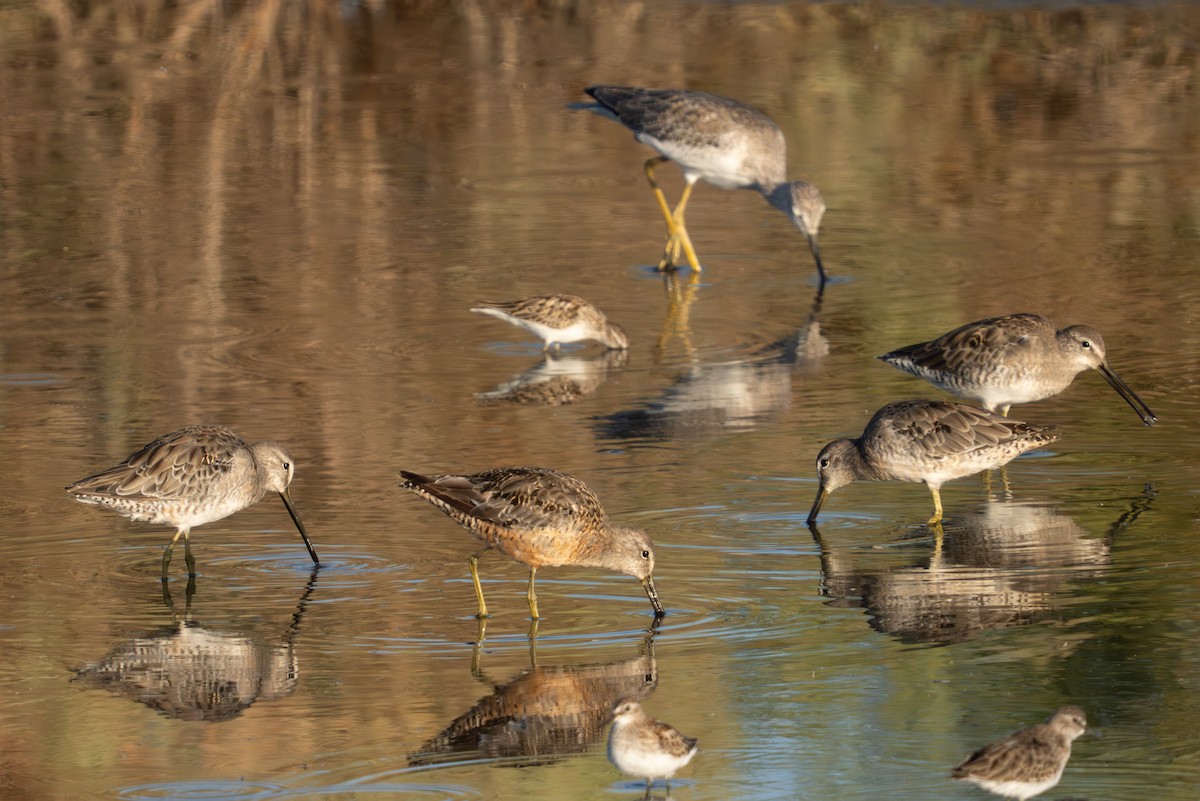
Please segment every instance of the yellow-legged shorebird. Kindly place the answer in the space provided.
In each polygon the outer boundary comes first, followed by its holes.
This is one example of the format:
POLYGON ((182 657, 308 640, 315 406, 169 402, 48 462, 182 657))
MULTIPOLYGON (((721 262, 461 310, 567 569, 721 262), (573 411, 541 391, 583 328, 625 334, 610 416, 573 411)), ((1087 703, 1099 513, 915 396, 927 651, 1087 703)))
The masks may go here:
POLYGON ((1057 440, 1054 426, 1038 426, 1007 418, 992 412, 962 403, 918 400, 889 403, 877 411, 858 438, 834 440, 822 449, 816 460, 820 490, 806 521, 814 523, 825 500, 831 492, 856 480, 926 482, 933 497, 935 509, 930 525, 940 522, 943 512, 939 489, 944 482, 1004 465, 1022 453, 1057 440))
POLYGON ((182 534, 189 575, 195 576, 195 562, 190 549, 190 528, 219 520, 258 502, 268 490, 279 493, 299 532, 314 564, 320 562, 291 500, 288 488, 294 476, 294 461, 281 444, 265 441, 248 444, 226 426, 198 425, 178 430, 154 440, 115 466, 69 485, 66 489, 79 502, 104 506, 136 521, 173 526, 177 531, 162 558, 162 576, 165 581, 173 548, 182 534))
POLYGON ((1091 326, 1075 325, 1059 329, 1047 318, 1032 313, 1021 313, 968 323, 933 340, 904 347, 878 357, 887 363, 955 395, 980 402, 988 409, 1006 416, 1012 405, 1044 399, 1063 392, 1084 369, 1096 369, 1149 427, 1158 419, 1141 399, 1107 364, 1105 344, 1100 332, 1091 326))
POLYGON ((477 568, 479 556, 494 548, 530 568, 527 596, 532 618, 539 619, 534 578, 539 567, 573 565, 603 567, 639 578, 658 618, 665 614, 652 580, 655 558, 650 536, 637 529, 613 525, 592 490, 576 477, 551 469, 536 467, 504 467, 469 475, 426 476, 401 470, 401 486, 433 504, 487 545, 468 559, 478 604, 478 618, 488 616, 477 568))
POLYGON ((684 212, 695 182, 701 178, 724 189, 750 188, 759 192, 773 206, 783 212, 806 237, 822 283, 826 280, 818 244, 818 229, 826 207, 818 188, 804 181, 787 180, 786 141, 778 125, 760 111, 735 100, 699 91, 596 85, 585 90, 597 102, 573 105, 616 120, 631 130, 636 138, 662 154, 645 162, 644 170, 668 226, 668 242, 658 269, 665 270, 677 265, 681 249, 693 271, 701 268, 684 221, 684 212), (666 161, 675 161, 683 172, 686 185, 678 205, 672 210, 654 177, 654 168, 666 161))
POLYGON ((597 341, 610 349, 623 350, 628 348, 628 339, 623 329, 608 319, 604 312, 583 298, 565 294, 542 295, 513 301, 497 302, 481 302, 470 311, 495 317, 528 330, 544 341, 544 350, 558 349, 559 345, 588 340, 597 341))
POLYGON ((647 793, 655 778, 671 779, 677 770, 688 764, 697 752, 697 739, 683 735, 676 729, 647 715, 636 700, 622 700, 613 708, 614 719, 607 745, 608 759, 620 770, 629 775, 647 779, 647 793))
POLYGON ((1025 728, 1000 741, 985 746, 974 752, 953 770, 952 778, 971 782, 996 795, 1023 801, 1045 792, 1058 784, 1071 754, 1072 742, 1087 731, 1085 712, 1079 706, 1062 706, 1044 723, 1025 728))

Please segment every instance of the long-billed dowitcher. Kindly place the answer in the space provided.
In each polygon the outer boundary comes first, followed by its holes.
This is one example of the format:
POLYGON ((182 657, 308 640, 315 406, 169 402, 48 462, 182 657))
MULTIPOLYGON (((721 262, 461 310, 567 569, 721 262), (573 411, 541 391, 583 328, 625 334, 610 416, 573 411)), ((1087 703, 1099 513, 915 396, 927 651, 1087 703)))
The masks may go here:
POLYGON ((920 400, 892 402, 877 411, 858 438, 834 440, 822 449, 816 460, 820 490, 807 518, 809 524, 814 523, 825 500, 831 492, 856 480, 926 482, 931 492, 936 510, 929 525, 940 523, 943 512, 939 488, 944 482, 1005 465, 1021 453, 1058 440, 1054 426, 1038 426, 1007 418, 989 411, 961 403, 920 400))
POLYGON ((1141 399, 1108 367, 1104 342, 1099 331, 1087 325, 1074 325, 1057 330, 1051 320, 1036 314, 1022 313, 980 320, 964 325, 933 340, 904 347, 878 357, 887 363, 961 397, 979 401, 988 409, 1006 416, 1011 405, 1044 399, 1064 391, 1084 369, 1096 369, 1135 411, 1148 427, 1156 423, 1156 417, 1141 399))
POLYGON ((562 472, 540 467, 503 467, 468 475, 426 476, 402 470, 402 487, 429 501, 487 545, 469 558, 469 566, 478 603, 478 618, 488 617, 477 566, 479 557, 494 548, 530 568, 527 597, 533 620, 539 619, 534 578, 539 567, 573 565, 603 567, 639 578, 658 618, 665 614, 653 583, 654 551, 649 535, 637 529, 612 525, 594 492, 578 478, 562 472))
POLYGON ((554 294, 501 302, 481 302, 470 311, 495 317, 528 330, 544 341, 544 350, 557 349, 560 345, 593 339, 611 349, 623 350, 628 347, 627 336, 622 328, 609 320, 601 310, 583 298, 566 294, 554 294))
POLYGON ((760 111, 732 99, 698 91, 597 85, 584 89, 597 103, 574 104, 576 108, 583 108, 619 121, 634 133, 635 138, 662 154, 646 161, 644 170, 668 226, 668 241, 659 269, 668 270, 677 264, 681 249, 693 271, 701 268, 684 221, 685 208, 695 184, 700 178, 724 189, 750 188, 759 191, 770 204, 784 213, 806 237, 822 283, 826 279, 818 245, 818 229, 826 207, 818 188, 804 181, 788 181, 786 175, 786 139, 777 124, 760 111), (682 169, 686 185, 678 204, 673 211, 654 177, 654 169, 664 161, 675 161, 682 169))
POLYGON ((984 746, 969 756, 952 771, 952 778, 971 782, 996 795, 1021 801, 1038 795, 1056 786, 1071 755, 1072 742, 1087 731, 1085 713, 1079 706, 1061 706, 1046 722, 1023 729, 1000 741, 984 746))
POLYGON ((65 488, 80 502, 104 506, 134 520, 176 527, 176 533, 162 557, 162 576, 165 581, 175 542, 183 535, 188 575, 195 576, 195 562, 190 549, 190 531, 193 527, 220 520, 259 501, 268 490, 279 493, 306 546, 314 564, 320 562, 290 498, 289 486, 294 476, 294 461, 281 444, 265 441, 248 444, 227 427, 213 425, 193 425, 165 435, 127 457, 123 462, 65 488))
POLYGON ((627 774, 646 779, 648 792, 655 778, 669 779, 692 759, 697 751, 697 739, 684 735, 670 725, 656 720, 645 713, 637 701, 626 699, 619 702, 613 710, 614 719, 607 746, 607 757, 618 769, 627 774))

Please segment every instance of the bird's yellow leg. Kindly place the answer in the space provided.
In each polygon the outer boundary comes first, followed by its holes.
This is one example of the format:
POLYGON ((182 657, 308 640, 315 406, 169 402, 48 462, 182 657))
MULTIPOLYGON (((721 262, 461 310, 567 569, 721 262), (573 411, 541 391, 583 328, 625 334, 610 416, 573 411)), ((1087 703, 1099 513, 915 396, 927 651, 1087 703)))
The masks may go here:
POLYGON ((928 522, 929 526, 939 525, 943 517, 943 509, 940 497, 940 492, 939 488, 931 485, 930 489, 935 505, 935 512, 928 522))
POLYGON ((186 529, 178 529, 174 536, 164 552, 162 560, 162 578, 165 582, 168 576, 168 567, 171 560, 173 549, 180 536, 185 534, 186 529))
POLYGON ((477 618, 482 619, 488 617, 488 614, 483 594, 479 577, 477 564, 480 557, 492 549, 492 545, 482 549, 471 556, 469 560, 469 566, 477 598, 478 608, 477 618))
POLYGON ((689 264, 694 271, 700 272, 701 268, 684 221, 684 211, 696 183, 692 182, 685 187, 679 203, 673 213, 675 234, 677 243, 672 259, 677 260, 679 247, 681 245, 689 264))
POLYGON ((659 271, 666 271, 674 268, 675 262, 671 255, 673 251, 676 259, 680 248, 678 232, 671 209, 661 188, 654 177, 654 169, 660 164, 670 160, 665 157, 659 156, 647 160, 644 165, 644 172, 655 196, 656 200, 665 219, 668 231, 664 254, 658 266, 659 271))
POLYGON ((539 615, 536 598, 535 587, 535 577, 537 568, 531 566, 527 593, 527 597, 532 618, 535 622, 539 619, 539 615))

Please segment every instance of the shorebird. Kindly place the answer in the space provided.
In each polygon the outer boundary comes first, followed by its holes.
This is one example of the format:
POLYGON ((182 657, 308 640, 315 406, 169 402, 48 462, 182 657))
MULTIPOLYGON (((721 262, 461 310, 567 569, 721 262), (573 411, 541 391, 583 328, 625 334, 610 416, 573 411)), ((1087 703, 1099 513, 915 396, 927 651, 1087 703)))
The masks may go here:
POLYGON ((786 141, 778 125, 763 113, 734 99, 699 91, 596 85, 584 89, 597 102, 572 105, 614 119, 630 129, 638 141, 645 143, 662 155, 646 160, 644 170, 667 224, 668 241, 658 269, 671 270, 678 262, 681 249, 693 271, 702 270, 685 224, 684 212, 696 181, 702 178, 724 189, 750 188, 760 192, 771 205, 786 214, 807 239, 822 284, 826 278, 818 245, 818 229, 826 207, 819 190, 805 181, 789 181, 786 176, 786 141), (655 167, 666 161, 675 161, 682 169, 686 185, 678 205, 672 210, 654 176, 655 167))
POLYGON ((539 620, 534 578, 539 567, 573 565, 602 567, 634 576, 641 581, 657 618, 665 614, 653 583, 654 550, 649 536, 640 530, 612 525, 593 491, 578 478, 562 472, 540 467, 503 467, 468 475, 426 476, 402 470, 402 487, 429 501, 487 545, 469 558, 469 566, 476 593, 480 620, 488 616, 477 568, 479 557, 494 548, 530 568, 527 598, 533 620, 539 620))
POLYGON ((1011 405, 1044 399, 1064 391, 1083 370, 1096 369, 1135 411, 1148 427, 1158 420, 1143 401, 1108 367, 1104 341, 1099 331, 1090 326, 1078 325, 1057 329, 1051 320, 1036 314, 1023 313, 974 321, 932 340, 904 347, 878 357, 887 363, 955 395, 980 402, 988 409, 1006 416, 1011 405))
POLYGON ((1085 712, 1079 706, 1062 706, 1046 722, 1023 729, 1002 740, 983 747, 973 753, 953 770, 952 778, 971 782, 993 794, 1022 801, 1038 795, 1057 785, 1071 754, 1072 742, 1087 731, 1085 712))
POLYGON ((501 302, 481 302, 470 311, 492 316, 528 330, 544 341, 544 350, 558 349, 561 344, 590 340, 598 341, 610 349, 623 350, 628 348, 627 336, 622 328, 609 320, 602 310, 582 298, 566 294, 554 294, 501 302))
POLYGON ((296 526, 314 564, 320 562, 290 498, 289 486, 294 476, 294 461, 281 444, 265 441, 248 444, 229 428, 215 425, 195 425, 167 434, 148 444, 116 465, 65 488, 80 502, 104 506, 133 520, 176 527, 176 532, 162 557, 162 577, 165 582, 174 546, 182 534, 189 576, 195 576, 195 561, 190 549, 190 531, 193 527, 220 520, 259 501, 269 489, 279 494, 296 526))
POLYGON ((697 752, 697 739, 685 736, 676 729, 647 715, 636 701, 626 699, 618 702, 613 712, 614 718, 608 741, 607 752, 609 760, 623 773, 646 779, 648 792, 655 778, 670 779, 678 769, 688 764, 697 752))
POLYGON ((939 489, 944 482, 1005 465, 1021 453, 1058 440, 1054 426, 1038 426, 1015 420, 964 403, 915 400, 890 403, 877 411, 858 438, 834 440, 822 449, 816 460, 820 490, 807 518, 808 525, 814 523, 825 500, 833 491, 856 480, 926 482, 934 499, 935 513, 928 523, 933 526, 941 521, 943 512, 939 489))

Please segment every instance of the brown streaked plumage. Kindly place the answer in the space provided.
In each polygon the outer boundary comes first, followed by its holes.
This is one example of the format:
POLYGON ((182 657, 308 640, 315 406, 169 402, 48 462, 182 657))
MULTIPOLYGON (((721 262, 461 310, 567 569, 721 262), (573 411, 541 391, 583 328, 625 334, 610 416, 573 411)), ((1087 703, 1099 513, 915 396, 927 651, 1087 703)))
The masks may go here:
POLYGON ((646 779, 648 791, 655 778, 669 779, 692 759, 697 751, 697 739, 683 735, 676 729, 647 715, 636 700, 625 699, 617 703, 613 711, 614 719, 607 746, 608 758, 618 769, 627 774, 646 779))
POLYGON ((470 557, 469 564, 478 603, 478 618, 488 616, 476 565, 480 556, 494 548, 530 568, 527 597, 532 618, 539 619, 535 590, 535 575, 539 567, 571 565, 602 567, 634 576, 641 581, 657 617, 665 614, 653 584, 654 550, 649 536, 640 530, 612 525, 595 494, 578 478, 555 470, 537 467, 503 467, 468 475, 426 476, 402 470, 402 487, 429 501, 484 542, 487 546, 470 557))
POLYGON ((701 268, 684 221, 684 211, 696 181, 701 178, 724 189, 748 188, 758 190, 770 204, 786 214, 807 239, 822 284, 826 278, 818 246, 818 228, 826 207, 818 189, 805 181, 787 181, 786 139, 777 124, 762 112, 733 99, 699 91, 672 89, 654 89, 596 84, 584 90, 597 102, 572 105, 616 120, 634 132, 634 137, 662 154, 645 162, 644 170, 668 226, 668 242, 658 269, 672 269, 678 262, 681 249, 693 271, 701 268), (686 185, 678 205, 672 210, 654 177, 654 168, 668 159, 677 163, 683 172, 686 185))
POLYGON ((1147 426, 1153 425, 1157 418, 1141 399, 1108 367, 1104 341, 1099 331, 1088 325, 1073 325, 1058 330, 1052 321, 1037 314, 1023 313, 974 321, 932 340, 904 347, 878 357, 887 363, 953 394, 979 402, 988 409, 1006 416, 1011 405, 1044 399, 1063 392, 1084 369, 1096 369, 1135 411, 1147 426))
POLYGON ((567 294, 554 294, 500 302, 481 302, 470 311, 492 316, 531 331, 544 341, 544 350, 557 349, 561 344, 589 340, 597 341, 611 349, 623 350, 628 347, 627 336, 622 328, 609 320, 602 311, 585 299, 567 294))
POLYGON ((174 545, 182 534, 189 575, 195 575, 195 562, 190 549, 190 528, 219 520, 258 502, 268 490, 278 492, 294 522, 315 565, 320 562, 290 499, 289 487, 294 475, 294 461, 279 443, 265 441, 248 444, 227 427, 212 425, 189 426, 158 438, 113 467, 69 485, 66 489, 79 502, 104 506, 134 520, 176 527, 176 533, 162 556, 162 576, 165 581, 174 545))
POLYGON ((1046 722, 1023 729, 1000 741, 988 745, 974 752, 953 770, 952 778, 971 782, 996 795, 1021 801, 1038 795, 1056 786, 1071 755, 1072 742, 1087 731, 1085 712, 1079 706, 1062 706, 1046 722))
POLYGON ((809 525, 814 523, 825 500, 833 491, 856 480, 925 482, 929 486, 935 505, 935 514, 928 522, 932 525, 940 522, 943 513, 939 487, 945 482, 1006 464, 1021 453, 1058 440, 1054 426, 1038 426, 1007 418, 992 412, 962 403, 918 400, 889 403, 877 411, 858 438, 835 440, 824 447, 817 458, 819 492, 807 518, 809 525))

